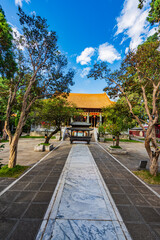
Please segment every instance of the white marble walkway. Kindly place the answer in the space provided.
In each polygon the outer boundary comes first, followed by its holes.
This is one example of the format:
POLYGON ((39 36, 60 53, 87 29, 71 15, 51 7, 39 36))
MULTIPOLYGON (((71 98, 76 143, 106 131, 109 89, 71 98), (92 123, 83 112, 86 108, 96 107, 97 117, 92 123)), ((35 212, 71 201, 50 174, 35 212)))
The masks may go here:
POLYGON ((44 240, 114 240, 131 239, 111 196, 103 181, 103 180, 97 167, 89 149, 86 145, 78 144, 72 147, 62 174, 47 211, 39 232, 37 236, 37 240, 43 239, 44 240))

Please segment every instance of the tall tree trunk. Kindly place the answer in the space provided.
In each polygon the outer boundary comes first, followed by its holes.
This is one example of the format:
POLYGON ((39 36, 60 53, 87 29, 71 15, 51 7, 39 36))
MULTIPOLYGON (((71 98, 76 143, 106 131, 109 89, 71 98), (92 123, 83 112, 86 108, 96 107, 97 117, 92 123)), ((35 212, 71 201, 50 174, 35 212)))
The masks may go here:
POLYGON ((150 173, 152 176, 156 176, 158 172, 158 160, 160 152, 158 148, 158 146, 156 142, 156 136, 155 129, 155 125, 154 125, 151 127, 148 126, 148 128, 146 134, 145 143, 145 147, 149 157, 150 161, 150 168, 149 166, 150 173), (152 150, 150 145, 152 142, 152 146, 154 149, 154 151, 152 150))
POLYGON ((3 131, 2 140, 7 140, 8 135, 7 134, 5 130, 5 128, 3 128, 3 131))
POLYGON ((50 135, 45 138, 45 143, 48 144, 50 139, 51 139, 52 136, 58 132, 61 128, 58 126, 57 126, 55 130, 49 134, 50 135))
POLYGON ((13 143, 15 144, 11 144, 10 147, 10 153, 8 167, 11 168, 15 167, 16 165, 17 156, 17 152, 18 142, 17 144, 13 143))
MULTIPOLYGON (((22 111, 21 114, 15 133, 13 137, 9 135, 10 152, 8 167, 11 168, 15 167, 17 159, 17 151, 19 138, 23 127, 25 123, 26 116, 25 115, 25 111, 22 111)), ((9 132, 10 134, 10 130, 8 129, 7 122, 6 123, 7 134, 9 132)))
POLYGON ((116 138, 116 145, 118 148, 119 144, 119 135, 117 135, 116 138))

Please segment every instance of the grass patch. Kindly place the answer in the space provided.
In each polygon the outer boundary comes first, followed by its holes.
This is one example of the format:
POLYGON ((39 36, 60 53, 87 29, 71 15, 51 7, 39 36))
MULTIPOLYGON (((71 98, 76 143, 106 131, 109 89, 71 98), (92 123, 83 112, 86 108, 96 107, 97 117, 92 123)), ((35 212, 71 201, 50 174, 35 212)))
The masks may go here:
POLYGON ((121 149, 121 147, 119 146, 110 146, 111 148, 116 149, 121 149))
MULTIPOLYGON (((20 138, 32 138, 30 139, 39 138, 46 138, 43 136, 31 136, 27 135, 25 136, 20 136, 20 138)), ((56 139, 56 137, 54 136, 52 137, 50 138, 52 139, 56 139)))
POLYGON ((20 136, 20 138, 33 138, 31 139, 36 138, 44 138, 44 136, 31 136, 27 135, 25 136, 20 136))
POLYGON ((23 166, 17 165, 13 168, 8 168, 8 165, 3 166, 0 170, 0 177, 7 177, 18 178, 25 170, 29 168, 29 166, 23 166))
POLYGON ((149 184, 159 184, 160 186, 160 173, 158 173, 156 177, 152 176, 149 172, 148 170, 142 170, 140 171, 133 171, 133 173, 144 181, 149 184))
POLYGON ((49 144, 51 143, 42 143, 38 144, 38 146, 42 145, 47 146, 51 145, 49 144))
MULTIPOLYGON (((140 141, 133 140, 123 139, 118 140, 121 142, 135 142, 140 143, 140 141)), ((104 142, 110 141, 113 141, 113 139, 111 138, 106 138, 105 137, 104 142)))
POLYGON ((0 144, 1 143, 9 142, 9 140, 0 140, 0 144))

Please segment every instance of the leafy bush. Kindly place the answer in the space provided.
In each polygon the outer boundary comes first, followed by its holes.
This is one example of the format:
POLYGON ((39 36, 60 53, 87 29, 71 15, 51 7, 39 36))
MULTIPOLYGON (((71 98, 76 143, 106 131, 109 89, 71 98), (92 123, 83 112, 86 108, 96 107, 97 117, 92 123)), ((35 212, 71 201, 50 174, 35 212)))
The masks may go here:
POLYGON ((17 165, 13 168, 8 168, 8 165, 3 166, 0 170, 0 177, 12 177, 16 178, 20 176, 18 175, 21 175, 25 170, 29 168, 28 166, 23 166, 17 165))
POLYGON ((100 136, 104 136, 105 134, 105 127, 102 125, 101 124, 98 128, 98 132, 100 136))

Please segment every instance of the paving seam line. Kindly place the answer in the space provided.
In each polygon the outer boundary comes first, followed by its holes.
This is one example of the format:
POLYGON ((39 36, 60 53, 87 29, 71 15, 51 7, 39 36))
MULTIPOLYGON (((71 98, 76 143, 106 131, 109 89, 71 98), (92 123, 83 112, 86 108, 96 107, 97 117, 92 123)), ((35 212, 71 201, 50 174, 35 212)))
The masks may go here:
POLYGON ((60 202, 63 190, 65 182, 65 179, 64 174, 66 173, 66 169, 67 169, 69 165, 71 160, 70 156, 72 152, 72 148, 71 148, 66 160, 66 162, 64 166, 58 181, 57 184, 57 185, 54 191, 51 199, 47 209, 45 215, 43 219, 40 227, 36 237, 36 240, 40 240, 43 239, 44 234, 49 220, 52 212, 53 207, 53 205, 55 209, 56 209, 54 214, 56 218, 56 216, 58 211, 58 207, 60 202))
POLYGON ((13 184, 15 184, 29 172, 41 162, 47 157, 55 150, 64 142, 62 140, 53 150, 48 153, 41 159, 30 168, 22 175, 16 180, 13 182, 3 190, 0 192, 0 196, 1 196, 13 186, 15 185, 13 184))
POLYGON ((117 162, 122 166, 131 174, 144 185, 151 191, 159 198, 160 198, 160 195, 149 186, 134 174, 133 174, 131 170, 130 170, 117 159, 111 154, 102 146, 97 142, 95 143, 100 147, 106 152, 117 162))

